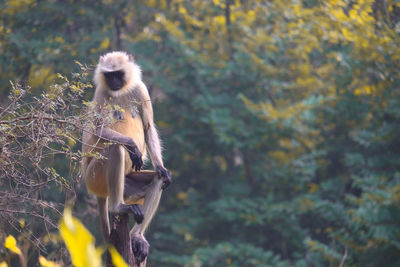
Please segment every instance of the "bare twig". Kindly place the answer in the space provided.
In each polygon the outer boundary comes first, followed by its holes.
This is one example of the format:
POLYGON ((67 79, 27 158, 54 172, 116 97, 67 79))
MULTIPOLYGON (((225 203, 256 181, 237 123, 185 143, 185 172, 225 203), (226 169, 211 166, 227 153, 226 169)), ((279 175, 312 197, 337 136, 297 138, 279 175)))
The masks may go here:
POLYGON ((345 251, 340 264, 339 267, 343 267, 346 259, 348 255, 348 250, 346 245, 345 250, 345 251))

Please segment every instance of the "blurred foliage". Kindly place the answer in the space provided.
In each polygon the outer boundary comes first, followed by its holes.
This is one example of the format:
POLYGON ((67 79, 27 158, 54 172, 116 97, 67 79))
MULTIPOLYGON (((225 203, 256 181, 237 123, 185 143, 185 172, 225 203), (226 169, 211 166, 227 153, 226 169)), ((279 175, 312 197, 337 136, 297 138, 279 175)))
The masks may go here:
MULTIPOLYGON (((8 95, 9 80, 29 84, 38 92, 46 89, 58 73, 69 73, 75 68, 73 59, 94 65, 99 56, 107 51, 121 49, 131 52, 141 66, 155 106, 155 116, 164 142, 166 165, 174 173, 174 183, 164 194, 159 211, 148 234, 151 249, 148 266, 339 266, 343 261, 345 266, 400 266, 400 135, 400 101, 399 64, 400 2, 395 0, 273 0, 267 1, 245 0, 216 0, 86 1, 82 0, 4 1, 0 14, 0 89, 2 95, 8 95)), ((76 186, 76 215, 100 237, 94 211, 93 199, 87 197, 81 186, 76 186)), ((38 235, 45 242, 46 230, 36 228, 38 235)), ((61 176, 68 177, 68 169, 60 167, 61 176)), ((59 158, 53 163, 58 166, 67 165, 59 158)), ((53 255, 54 247, 49 245, 47 253, 53 255)), ((53 198, 62 203, 55 190, 53 198)), ((4 232, 16 232, 9 227, 4 232)))
MULTIPOLYGON (((104 254, 105 249, 101 247, 95 247, 94 238, 91 234, 79 220, 72 216, 71 208, 67 207, 59 224, 61 237, 70 252, 73 266, 80 267, 98 267, 102 266, 101 259, 101 254, 104 254)), ((10 235, 6 238, 4 246, 12 252, 20 256, 22 267, 26 266, 25 256, 22 253, 20 249, 17 245, 17 242, 14 236, 10 235)), ((129 267, 115 248, 111 246, 109 249, 113 264, 117 267, 129 267)), ((46 267, 60 267, 61 265, 55 262, 47 260, 44 256, 39 256, 38 260, 41 266, 46 267)), ((1 262, 0 266, 7 267, 7 263, 1 262)))

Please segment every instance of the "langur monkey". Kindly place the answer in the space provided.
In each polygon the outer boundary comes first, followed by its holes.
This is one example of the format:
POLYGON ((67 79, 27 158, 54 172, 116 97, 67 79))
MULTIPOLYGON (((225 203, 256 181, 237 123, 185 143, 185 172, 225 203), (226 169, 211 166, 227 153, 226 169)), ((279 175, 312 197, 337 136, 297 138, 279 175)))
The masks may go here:
POLYGON ((105 240, 109 242, 110 229, 108 211, 115 214, 122 213, 133 213, 136 224, 130 232, 132 239, 132 248, 137 264, 143 261, 148 254, 149 244, 144 237, 144 233, 150 222, 158 206, 162 191, 171 183, 171 172, 164 167, 162 158, 161 145, 154 123, 152 106, 148 91, 141 77, 141 70, 132 57, 124 52, 111 52, 100 57, 94 76, 94 81, 96 88, 94 96, 95 110, 108 112, 116 121, 109 126, 105 126, 97 122, 94 130, 85 130, 83 134, 83 146, 82 150, 85 156, 82 166, 82 171, 89 192, 97 196, 102 229, 105 240), (124 203, 123 197, 125 176, 134 169, 139 172, 146 156, 147 150, 159 179, 154 179, 145 196, 142 209, 138 204, 129 205, 124 203), (97 158, 90 156, 90 152, 97 152, 105 157, 97 158), (110 106, 119 108, 105 109, 110 106))

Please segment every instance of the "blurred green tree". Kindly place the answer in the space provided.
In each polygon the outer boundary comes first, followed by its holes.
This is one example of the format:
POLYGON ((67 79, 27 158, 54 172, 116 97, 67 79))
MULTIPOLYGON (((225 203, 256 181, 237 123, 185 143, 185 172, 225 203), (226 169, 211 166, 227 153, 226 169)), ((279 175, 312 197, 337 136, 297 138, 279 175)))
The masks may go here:
MULTIPOLYGON (((152 248, 148 265, 175 266, 393 266, 399 265, 399 214, 400 188, 399 165, 399 56, 400 3, 394 0, 332 0, 328 1, 306 0, 247 1, 233 0, 155 0, 140 2, 105 1, 7 1, 0 13, 0 87, 5 94, 8 80, 26 81, 37 89, 44 89, 57 72, 69 73, 73 67, 73 58, 93 65, 100 54, 113 49, 123 49, 133 53, 144 72, 144 77, 155 103, 155 115, 165 146, 166 164, 174 173, 175 181, 164 195, 159 212, 149 233, 152 248)), ((92 204, 79 187, 77 213, 87 225, 95 221, 82 214, 93 213, 92 204)))

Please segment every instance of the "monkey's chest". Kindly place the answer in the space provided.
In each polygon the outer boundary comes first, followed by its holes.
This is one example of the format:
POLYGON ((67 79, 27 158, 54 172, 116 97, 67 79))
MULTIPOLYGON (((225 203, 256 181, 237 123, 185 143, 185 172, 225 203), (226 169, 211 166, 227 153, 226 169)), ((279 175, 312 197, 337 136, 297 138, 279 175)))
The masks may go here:
POLYGON ((138 116, 138 113, 137 108, 133 107, 129 108, 127 108, 123 110, 114 110, 112 114, 113 118, 119 121, 121 121, 127 119, 134 118, 138 116))
POLYGON ((123 111, 114 111, 113 116, 117 121, 110 128, 124 135, 132 138, 135 142, 141 151, 145 147, 143 123, 140 116, 134 111, 130 110, 123 111))

